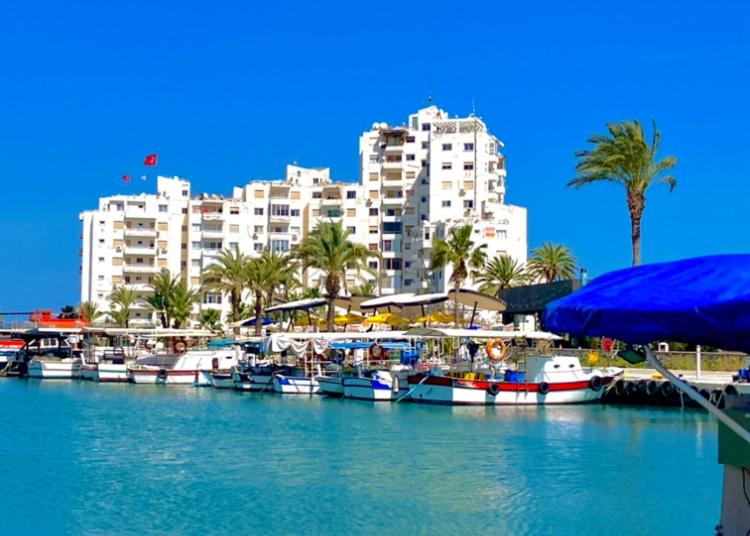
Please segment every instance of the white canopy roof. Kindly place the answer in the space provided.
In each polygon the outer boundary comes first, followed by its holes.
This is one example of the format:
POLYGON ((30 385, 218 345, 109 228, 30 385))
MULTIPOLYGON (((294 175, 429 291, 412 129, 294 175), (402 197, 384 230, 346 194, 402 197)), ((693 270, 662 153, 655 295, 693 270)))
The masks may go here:
POLYGON ((309 298, 289 302, 273 306, 265 309, 265 313, 268 313, 280 311, 285 311, 304 310, 324 305, 328 302, 323 298, 309 298))
POLYGON ((491 295, 480 292, 472 289, 464 288, 459 288, 458 293, 454 290, 448 291, 448 297, 452 300, 456 301, 460 304, 470 307, 475 307, 480 310, 503 312, 507 307, 504 301, 491 295))
POLYGON ((282 336, 289 339, 298 340, 322 339, 333 340, 343 340, 352 339, 365 340, 398 339, 403 340, 414 337, 407 337, 403 331, 373 331, 371 332, 304 332, 296 333, 292 332, 275 334, 270 336, 282 336))
POLYGON ((157 337, 214 337, 217 335, 209 330, 195 329, 179 329, 147 328, 128 328, 106 327, 97 328, 95 327, 88 327, 81 330, 85 333, 97 333, 109 335, 139 335, 157 337))
POLYGON ((407 293, 403 293, 375 298, 363 302, 359 305, 363 309, 371 309, 390 306, 401 307, 424 305, 443 302, 448 300, 448 296, 444 293, 421 294, 407 293))
POLYGON ((508 339, 517 338, 523 338, 539 340, 561 340, 561 337, 549 332, 537 331, 507 331, 485 330, 457 329, 451 328, 413 328, 402 333, 406 338, 437 338, 446 337, 487 339, 498 338, 508 339))

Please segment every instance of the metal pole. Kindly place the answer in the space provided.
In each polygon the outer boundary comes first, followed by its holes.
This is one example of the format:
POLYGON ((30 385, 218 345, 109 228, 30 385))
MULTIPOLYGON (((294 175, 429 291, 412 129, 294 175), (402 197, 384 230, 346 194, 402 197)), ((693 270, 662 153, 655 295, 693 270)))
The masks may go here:
POLYGON ((701 362, 702 358, 701 351, 701 346, 697 344, 696 349, 696 379, 700 380, 701 378, 701 362))
POLYGON ((474 321, 477 308, 477 302, 475 302, 472 313, 470 322, 468 327, 471 329, 474 321))

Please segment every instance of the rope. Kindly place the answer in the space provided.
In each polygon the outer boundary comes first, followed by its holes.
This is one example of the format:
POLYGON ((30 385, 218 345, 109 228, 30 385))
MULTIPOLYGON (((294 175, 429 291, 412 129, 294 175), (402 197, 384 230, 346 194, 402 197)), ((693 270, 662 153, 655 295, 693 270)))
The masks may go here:
POLYGON ((404 399, 410 396, 415 389, 430 377, 426 374, 419 382, 410 389, 403 395, 395 401, 396 404, 400 402, 404 399))

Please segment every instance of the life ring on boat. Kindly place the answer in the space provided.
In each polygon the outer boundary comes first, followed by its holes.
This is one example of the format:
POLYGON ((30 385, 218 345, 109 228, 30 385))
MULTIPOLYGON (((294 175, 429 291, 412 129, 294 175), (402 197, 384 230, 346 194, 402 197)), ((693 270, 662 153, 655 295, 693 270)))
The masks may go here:
POLYGON ((157 374, 157 378, 162 380, 166 380, 168 375, 167 370, 163 368, 160 368, 157 374))
POLYGON ((508 355, 509 349, 505 341, 501 338, 490 339, 486 344, 485 349, 488 356, 491 361, 501 361, 505 359, 508 355))
POLYGON ((539 394, 544 395, 548 394, 550 390, 550 384, 546 382, 541 382, 538 384, 538 388, 537 390, 539 394))
POLYGON ((376 345, 371 346, 369 350, 369 355, 372 360, 381 360, 384 356, 385 350, 382 346, 376 345))
POLYGON ((184 354, 187 350, 187 341, 183 338, 178 338, 173 340, 172 347, 173 353, 178 354, 184 354))
POLYGON ((494 382, 490 382, 488 385, 486 390, 488 394, 494 397, 498 395, 500 391, 499 386, 494 382))
POLYGON ((589 388, 593 391, 597 392, 601 390, 603 387, 603 380, 601 376, 595 375, 590 378, 589 383, 589 388))

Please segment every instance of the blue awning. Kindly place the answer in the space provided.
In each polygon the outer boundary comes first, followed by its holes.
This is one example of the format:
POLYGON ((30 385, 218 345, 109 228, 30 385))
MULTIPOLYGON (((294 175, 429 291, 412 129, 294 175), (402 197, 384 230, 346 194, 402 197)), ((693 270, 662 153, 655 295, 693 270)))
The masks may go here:
POLYGON ((750 255, 718 255, 629 268, 601 276, 572 294, 549 304, 543 314, 544 329, 574 336, 605 336, 633 344, 644 344, 657 341, 674 341, 715 346, 722 349, 750 352, 750 255))
MULTIPOLYGON (((255 317, 252 317, 242 322, 241 327, 246 327, 255 326, 256 321, 255 317)), ((271 324, 275 322, 269 317, 264 317, 263 319, 262 317, 261 325, 266 326, 271 324)))

